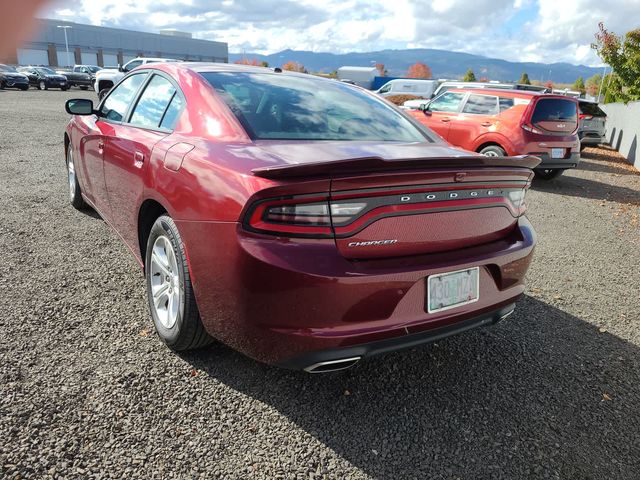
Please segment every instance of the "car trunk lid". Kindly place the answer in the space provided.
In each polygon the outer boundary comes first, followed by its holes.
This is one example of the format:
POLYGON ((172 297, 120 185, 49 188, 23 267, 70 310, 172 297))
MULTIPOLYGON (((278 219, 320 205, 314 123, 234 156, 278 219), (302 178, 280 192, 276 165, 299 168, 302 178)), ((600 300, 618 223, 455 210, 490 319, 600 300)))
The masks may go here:
MULTIPOLYGON (((531 169, 538 165, 539 159, 535 157, 485 157, 445 147, 436 152, 454 155, 409 158, 373 156, 329 160, 321 153, 322 161, 304 161, 257 168, 252 171, 256 176, 284 181, 330 177, 330 191, 326 200, 331 221, 330 230, 340 253, 348 259, 382 258, 439 252, 468 247, 497 240, 509 234, 524 210, 522 199, 532 177, 531 169)), ((417 154, 420 149, 407 149, 417 154)))

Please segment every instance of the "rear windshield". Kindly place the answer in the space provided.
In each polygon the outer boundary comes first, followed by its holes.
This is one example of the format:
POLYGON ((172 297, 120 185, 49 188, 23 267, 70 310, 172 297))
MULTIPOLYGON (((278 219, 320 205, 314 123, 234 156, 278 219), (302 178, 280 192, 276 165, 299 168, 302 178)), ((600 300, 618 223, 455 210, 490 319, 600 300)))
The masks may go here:
POLYGON ((549 121, 577 121, 577 111, 576 104, 574 101, 552 98, 545 99, 542 99, 537 102, 532 117, 532 123, 535 123, 549 121))
POLYGON ((605 113, 596 103, 584 102, 579 102, 580 113, 590 115, 596 117, 606 117, 605 113))
POLYGON ((431 139, 408 119, 385 102, 355 88, 340 82, 282 73, 216 72, 201 72, 202 76, 214 87, 233 112, 252 138, 257 139, 344 140, 423 142, 431 139))

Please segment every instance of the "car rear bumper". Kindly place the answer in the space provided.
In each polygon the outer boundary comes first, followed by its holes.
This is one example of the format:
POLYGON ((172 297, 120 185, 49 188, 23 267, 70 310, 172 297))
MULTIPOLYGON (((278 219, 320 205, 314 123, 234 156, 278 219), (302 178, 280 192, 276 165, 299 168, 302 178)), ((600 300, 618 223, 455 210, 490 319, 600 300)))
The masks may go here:
POLYGON ((598 131, 582 131, 578 133, 582 145, 592 145, 597 144, 606 143, 604 132, 598 131))
POLYGON ((541 164, 536 168, 541 169, 568 169, 575 168, 578 166, 580 159, 580 152, 573 152, 565 158, 560 159, 558 158, 552 158, 548 153, 544 152, 545 153, 532 153, 541 159, 541 164))
POLYGON ((305 353, 282 361, 277 365, 283 368, 298 370, 305 370, 311 373, 320 373, 348 368, 361 360, 383 354, 411 348, 430 343, 477 328, 494 324, 506 319, 515 309, 515 303, 507 303, 507 304, 490 312, 442 327, 428 330, 418 333, 397 336, 382 340, 362 344, 350 347, 335 348, 305 353))
POLYGON ((535 241, 535 232, 526 218, 521 216, 512 232, 498 241, 447 252, 382 259, 350 261, 340 255, 333 240, 284 239, 244 232, 237 223, 176 221, 186 246, 192 279, 203 324, 211 335, 247 355, 263 362, 296 368, 306 368, 305 361, 328 358, 339 352, 360 352, 358 356, 367 356, 413 345, 419 336, 421 343, 476 326, 492 322, 524 292, 524 276, 532 258, 535 241), (426 279, 429 275, 459 270, 480 266, 479 301, 431 314, 426 312, 426 279))

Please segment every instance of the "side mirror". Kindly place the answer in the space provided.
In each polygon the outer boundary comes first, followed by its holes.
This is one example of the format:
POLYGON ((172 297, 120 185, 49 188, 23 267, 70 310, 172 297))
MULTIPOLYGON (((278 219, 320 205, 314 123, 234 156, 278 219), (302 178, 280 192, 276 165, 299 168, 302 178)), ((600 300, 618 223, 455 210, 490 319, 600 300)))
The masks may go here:
POLYGON ((71 99, 66 102, 65 107, 68 114, 75 115, 91 115, 94 113, 93 106, 93 102, 88 99, 71 99))
POLYGON ((420 110, 426 115, 431 116, 432 114, 432 113, 429 109, 430 102, 426 102, 420 105, 420 110))
POLYGON ((126 72, 126 69, 125 71, 124 66, 119 64, 118 67, 118 71, 122 72, 126 72))

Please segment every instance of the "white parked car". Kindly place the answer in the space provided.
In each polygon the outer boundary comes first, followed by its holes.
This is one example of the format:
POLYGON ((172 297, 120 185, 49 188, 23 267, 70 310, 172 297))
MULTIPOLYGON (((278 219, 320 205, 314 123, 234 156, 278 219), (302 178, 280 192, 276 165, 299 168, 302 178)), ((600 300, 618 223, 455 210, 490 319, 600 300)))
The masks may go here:
POLYGON ((161 58, 139 57, 131 60, 117 69, 110 69, 106 68, 96 72, 96 76, 94 84, 94 88, 100 99, 102 99, 111 88, 125 76, 128 72, 141 65, 149 63, 170 62, 178 62, 181 60, 161 58))
POLYGON ((386 83, 379 89, 375 92, 378 94, 385 97, 395 95, 413 95, 425 98, 431 98, 432 95, 437 86, 438 82, 434 80, 406 79, 393 79, 386 83))

